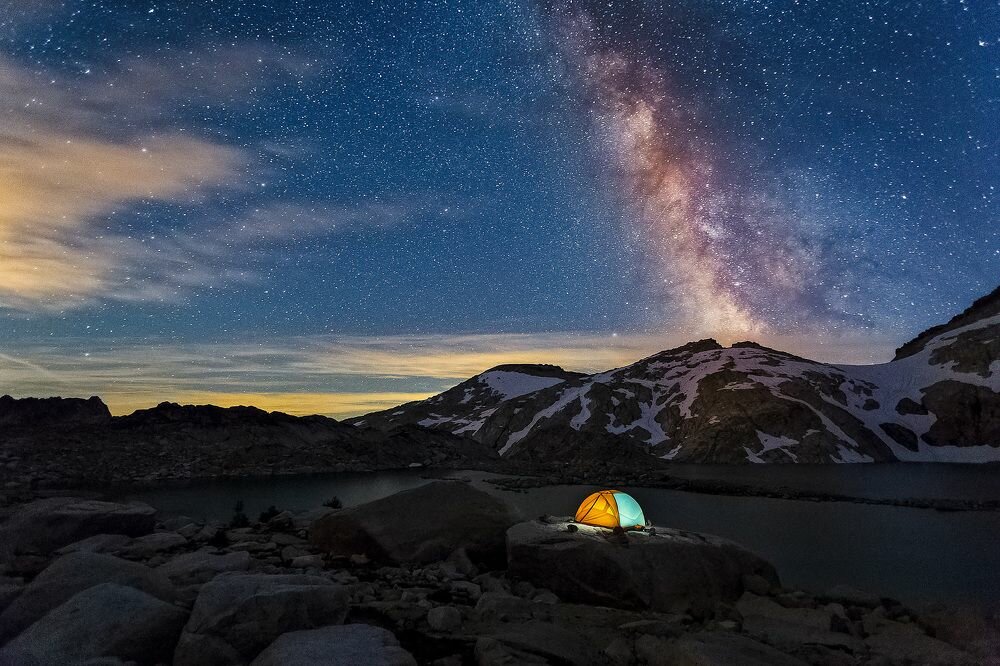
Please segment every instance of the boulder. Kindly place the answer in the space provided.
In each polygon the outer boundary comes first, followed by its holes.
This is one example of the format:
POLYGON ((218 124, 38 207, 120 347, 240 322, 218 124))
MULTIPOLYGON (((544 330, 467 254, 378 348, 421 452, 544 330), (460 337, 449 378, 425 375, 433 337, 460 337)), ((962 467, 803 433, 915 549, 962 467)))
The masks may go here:
MULTIPOLYGON (((488 637, 496 640, 515 655, 530 655, 544 659, 546 663, 586 666, 600 662, 599 652, 589 641, 584 628, 573 624, 536 619, 519 623, 502 623, 489 633, 488 637)), ((523 663, 519 660, 509 663, 523 663)))
POLYGON ((495 620, 503 622, 526 619, 531 617, 531 602, 522 598, 500 591, 502 592, 488 592, 481 595, 476 604, 475 609, 481 618, 488 621, 495 620))
POLYGON ((831 601, 846 605, 863 607, 868 608, 875 608, 881 605, 881 601, 878 595, 868 592, 846 585, 838 585, 827 590, 823 596, 831 601))
POLYGON ((149 559, 156 555, 178 549, 184 546, 188 543, 187 539, 175 532, 155 532, 135 539, 127 546, 118 551, 118 555, 131 559, 149 559))
POLYGON ((0 642, 12 637, 79 592, 103 583, 111 583, 140 590, 167 603, 172 603, 177 597, 177 592, 168 579, 160 573, 142 564, 125 560, 109 555, 77 551, 59 558, 37 576, 11 604, 0 615, 0 642))
POLYGON ((350 666, 363 664, 367 666, 416 666, 416 661, 412 655, 400 646, 395 636, 386 629, 364 624, 349 624, 304 631, 298 631, 282 634, 253 661, 251 666, 350 666))
POLYGON ((436 481, 426 485, 365 504, 329 513, 313 523, 310 533, 310 542, 330 553, 345 556, 360 553, 381 561, 421 563, 443 560, 456 549, 463 548, 470 557, 502 562, 505 531, 518 520, 515 510, 501 499, 457 481, 436 481))
POLYGON ((478 666, 509 666, 514 664, 523 665, 541 665, 550 664, 549 660, 544 657, 510 647, 499 640, 491 637, 481 637, 475 642, 474 651, 478 666))
POLYGON ((660 654, 663 663, 675 666, 729 666, 736 663, 742 666, 806 666, 806 662, 779 651, 769 646, 738 634, 701 632, 690 636, 686 636, 666 646, 660 654))
POLYGON ((982 662, 1000 664, 1000 621, 1000 617, 995 617, 993 622, 986 619, 979 609, 935 604, 921 610, 918 622, 929 634, 939 640, 947 642, 980 658, 982 662))
POLYGON ((48 554, 64 546, 98 534, 121 534, 134 537, 152 533, 155 521, 155 509, 141 502, 118 503, 76 498, 48 498, 27 504, 20 508, 0 530, 0 555, 8 559, 19 553, 37 553, 48 554))
POLYGON ((744 589, 757 595, 764 596, 769 595, 771 588, 771 582, 758 575, 749 575, 743 577, 744 589))
POLYGON ((183 554, 167 562, 155 570, 164 575, 177 585, 182 586, 195 585, 205 583, 221 573, 233 571, 248 571, 252 562, 249 553, 240 551, 219 555, 203 550, 183 554))
POLYGON ((829 610, 808 608, 791 608, 785 607, 768 598, 759 596, 748 591, 740 598, 735 607, 744 619, 759 616, 805 625, 816 629, 831 630, 832 617, 833 613, 829 610))
POLYGON ((459 594, 464 595, 473 601, 477 601, 482 596, 482 589, 480 585, 467 581, 454 581, 449 584, 450 589, 453 594, 459 594))
POLYGON ((427 619, 428 624, 432 630, 440 632, 452 632, 456 631, 461 627, 462 621, 462 616, 460 611, 456 608, 452 606, 439 606, 428 610, 427 619))
POLYGON ((145 663, 168 663, 171 653, 187 617, 187 612, 134 588, 109 583, 94 586, 76 594, 37 622, 0 650, 0 664, 67 664, 105 657, 145 663))
POLYGON ((268 528, 275 530, 291 530, 294 526, 294 518, 293 514, 287 511, 282 511, 268 520, 267 523, 268 528))
POLYGON ((743 631, 748 634, 780 649, 795 650, 804 645, 824 647, 851 653, 863 653, 865 648, 860 640, 848 634, 819 628, 808 623, 760 615, 752 615, 743 618, 743 631))
POLYGON ((109 553, 114 553, 124 548, 132 542, 132 538, 121 534, 98 534, 67 545, 54 552, 59 555, 63 555, 76 552, 109 553))
POLYGON ((324 578, 304 575, 278 575, 223 573, 206 583, 198 595, 190 619, 184 629, 174 655, 174 664, 178 666, 209 664, 236 664, 249 662, 282 633, 343 623, 348 607, 348 595, 344 588, 324 578))
POLYGON ((718 537, 666 528, 657 528, 655 535, 644 532, 627 532, 619 536, 601 528, 580 525, 574 533, 567 530, 568 521, 541 522, 529 521, 514 526, 507 531, 508 573, 553 591, 564 600, 627 608, 647 608, 661 611, 680 610, 691 606, 738 599, 743 591, 743 575, 760 575, 773 585, 778 585, 778 577, 772 565, 738 544, 718 537))
POLYGON ((322 506, 298 513, 293 514, 293 527, 296 529, 307 529, 319 519, 336 511, 336 509, 324 506, 322 506))
POLYGON ((991 662, 981 662, 970 655, 940 640, 927 636, 914 625, 888 621, 879 626, 879 631, 864 640, 873 655, 881 656, 891 664, 920 664, 924 666, 973 666, 974 664, 991 662))
POLYGON ((288 565, 292 568, 324 568, 324 560, 322 555, 302 555, 297 557, 292 558, 288 565))

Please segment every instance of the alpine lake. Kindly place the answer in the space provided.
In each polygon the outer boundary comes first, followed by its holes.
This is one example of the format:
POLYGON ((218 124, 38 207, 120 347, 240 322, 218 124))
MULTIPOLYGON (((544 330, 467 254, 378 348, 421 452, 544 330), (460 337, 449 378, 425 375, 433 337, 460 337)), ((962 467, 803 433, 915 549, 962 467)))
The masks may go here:
MULTIPOLYGON (((647 519, 656 525, 714 534, 739 542, 774 563, 785 584, 819 592, 841 583, 910 603, 940 602, 977 605, 1000 611, 1000 511, 951 511, 838 501, 811 501, 749 496, 715 495, 655 488, 621 487, 639 502, 647 519)), ((601 487, 588 485, 555 485, 515 491, 502 489, 488 481, 499 475, 469 470, 406 470, 170 482, 116 492, 115 497, 145 501, 164 512, 228 522, 238 500, 252 519, 270 506, 293 511, 313 509, 336 495, 345 507, 364 503, 441 478, 457 478, 504 497, 519 508, 527 519, 543 515, 572 515, 585 496, 601 487)), ((693 479, 713 479, 765 488, 787 488, 863 498, 914 498, 1000 500, 1000 466, 931 464, 738 466, 673 464, 668 471, 674 476, 693 479)))

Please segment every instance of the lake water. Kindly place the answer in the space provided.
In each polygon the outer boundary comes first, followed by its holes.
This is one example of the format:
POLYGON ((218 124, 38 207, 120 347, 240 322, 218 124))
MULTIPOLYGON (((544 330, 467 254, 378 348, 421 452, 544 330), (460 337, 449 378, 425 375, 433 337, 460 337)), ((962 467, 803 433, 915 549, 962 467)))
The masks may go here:
MULTIPOLYGON (((1000 610, 1000 512, 939 512, 934 510, 835 502, 818 502, 709 495, 659 489, 621 488, 634 495, 653 524, 715 534, 742 543, 774 563, 784 583, 818 592, 841 582, 909 602, 940 601, 982 604, 1000 610)), ((1000 499, 1000 468, 993 466, 915 465, 785 466, 719 466, 677 465, 671 471, 681 476, 873 497, 925 497, 963 499, 1000 499)), ((205 519, 228 520, 238 499, 244 501, 246 513, 252 518, 272 504, 280 509, 303 510, 315 507, 336 494, 347 507, 428 483, 422 471, 394 471, 171 483, 123 495, 148 502, 159 509, 205 519)), ((484 481, 493 475, 480 472, 454 472, 452 476, 471 479, 474 485, 507 498, 531 518, 540 514, 571 515, 595 486, 551 486, 520 492, 503 491, 484 481)))

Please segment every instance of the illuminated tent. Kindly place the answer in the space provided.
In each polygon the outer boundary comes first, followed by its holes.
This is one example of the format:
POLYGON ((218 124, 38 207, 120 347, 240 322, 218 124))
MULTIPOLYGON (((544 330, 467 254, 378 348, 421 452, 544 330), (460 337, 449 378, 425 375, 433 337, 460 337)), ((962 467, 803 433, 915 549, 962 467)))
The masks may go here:
POLYGON ((590 495, 584 500, 576 512, 575 521, 583 524, 608 528, 622 527, 626 529, 645 526, 645 518, 639 505, 630 495, 616 490, 601 490, 590 495))

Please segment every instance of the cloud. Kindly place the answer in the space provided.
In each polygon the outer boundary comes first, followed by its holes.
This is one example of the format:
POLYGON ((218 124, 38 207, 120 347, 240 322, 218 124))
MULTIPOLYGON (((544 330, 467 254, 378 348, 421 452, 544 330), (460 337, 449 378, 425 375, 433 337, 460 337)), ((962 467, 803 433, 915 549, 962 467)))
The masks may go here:
MULTIPOLYGON (((318 336, 285 338, 259 343, 226 342, 179 344, 100 341, 68 338, 14 348, 0 348, 0 374, 5 380, 5 390, 19 396, 102 396, 116 413, 124 413, 166 400, 187 403, 246 404, 298 414, 320 413, 338 417, 354 415, 429 396, 496 365, 511 363, 553 363, 575 371, 594 372, 623 366, 656 352, 688 341, 678 337, 656 334, 613 335, 545 333, 365 337, 359 336, 318 336)), ((801 337, 764 337, 763 343, 804 356, 841 362, 870 362, 890 358, 896 341, 862 336, 819 336, 804 342, 801 337)))
POLYGON ((234 149, 176 132, 138 134, 113 140, 102 136, 103 131, 117 122, 105 106, 104 93, 94 91, 94 99, 70 86, 55 85, 52 73, 30 74, 8 60, 0 59, 0 97, 6 104, 4 125, 0 130, 0 288, 0 307, 26 309, 34 307, 62 307, 116 289, 116 276, 130 256, 139 253, 140 243, 116 229, 115 214, 130 205, 151 202, 191 203, 208 190, 234 179, 243 157, 234 149))
POLYGON ((99 229, 95 218, 113 213, 117 207, 136 201, 172 201, 190 197, 192 191, 217 183, 232 175, 238 157, 234 150, 183 137, 166 137, 150 142, 144 151, 137 146, 127 146, 49 132, 15 142, 9 135, 0 139, 0 199, 5 203, 0 212, 0 306, 27 307, 34 302, 55 306, 114 289, 115 272, 121 270, 126 259, 140 250, 135 240, 118 233, 99 229))
POLYGON ((219 211, 210 202, 219 191, 249 190, 250 173, 257 169, 244 151, 194 135, 178 120, 182 104, 215 103, 236 110, 277 78, 310 76, 318 67, 311 62, 265 46, 245 44, 203 52, 163 52, 155 58, 130 57, 111 69, 96 67, 93 74, 74 76, 47 70, 30 70, 0 55, 0 110, 5 115, 0 134, 0 309, 59 310, 105 299, 136 301, 177 300, 190 286, 254 279, 227 249, 234 243, 246 246, 277 242, 297 235, 326 233, 355 224, 389 224, 407 216, 406 202, 362 203, 353 207, 267 203, 254 208, 219 211), (130 229, 137 209, 158 215, 170 210, 200 220, 183 228, 159 225, 153 232, 130 229))

